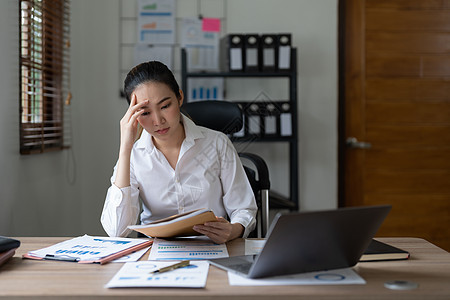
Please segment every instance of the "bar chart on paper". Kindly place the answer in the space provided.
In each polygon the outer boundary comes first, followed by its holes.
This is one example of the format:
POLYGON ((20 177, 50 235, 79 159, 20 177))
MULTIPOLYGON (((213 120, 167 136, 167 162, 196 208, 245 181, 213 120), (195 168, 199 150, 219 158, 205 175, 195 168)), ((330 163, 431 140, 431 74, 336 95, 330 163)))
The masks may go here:
POLYGON ((106 285, 107 288, 136 287, 184 287, 201 288, 205 287, 207 278, 209 264, 205 261, 199 261, 191 262, 188 266, 171 271, 156 275, 152 274, 154 270, 172 264, 168 262, 160 262, 141 261, 139 262, 130 262, 125 264, 106 285))
POLYGON ((156 238, 151 249, 148 259, 151 260, 204 260, 225 257, 229 257, 228 252, 225 244, 216 244, 212 242, 203 240, 193 239, 167 240, 156 238))
POLYGON ((189 81, 189 88, 188 93, 189 97, 189 101, 212 100, 224 100, 224 82, 223 78, 210 78, 204 79, 190 78, 189 81))

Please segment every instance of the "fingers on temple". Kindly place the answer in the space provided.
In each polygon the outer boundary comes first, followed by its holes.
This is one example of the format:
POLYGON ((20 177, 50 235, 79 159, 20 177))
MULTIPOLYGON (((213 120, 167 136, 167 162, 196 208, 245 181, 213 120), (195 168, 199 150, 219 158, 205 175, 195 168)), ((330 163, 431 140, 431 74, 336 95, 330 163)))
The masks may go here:
POLYGON ((133 92, 131 96, 130 107, 131 107, 136 104, 137 100, 135 92, 134 94, 133 92))

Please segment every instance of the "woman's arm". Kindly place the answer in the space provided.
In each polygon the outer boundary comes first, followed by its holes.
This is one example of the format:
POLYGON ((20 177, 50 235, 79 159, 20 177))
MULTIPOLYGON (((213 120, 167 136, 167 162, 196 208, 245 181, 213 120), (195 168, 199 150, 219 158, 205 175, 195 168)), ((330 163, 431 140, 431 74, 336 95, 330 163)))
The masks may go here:
POLYGON ((120 143, 119 158, 117 166, 117 172, 114 184, 118 187, 122 188, 130 186, 130 166, 131 152, 132 148, 137 136, 137 132, 138 124, 137 118, 143 113, 142 106, 148 105, 148 100, 142 102, 137 104, 136 94, 132 94, 130 105, 126 113, 120 122, 120 132, 121 130, 120 143))
POLYGON ((101 216, 101 223, 105 231, 109 236, 114 237, 120 236, 121 237, 127 236, 131 231, 127 226, 136 224, 140 212, 139 197, 139 192, 137 188, 131 186, 121 189, 113 184, 108 190, 101 216))
POLYGON ((218 218, 218 222, 211 222, 193 227, 197 232, 204 234, 210 238, 215 242, 222 243, 240 237, 245 237, 254 229, 256 222, 257 207, 253 192, 242 165, 239 157, 231 141, 224 135, 219 140, 224 143, 219 145, 218 157, 220 161, 220 180, 223 192, 222 198, 225 209, 230 219, 230 222, 223 218, 218 218))
POLYGON ((142 107, 148 103, 148 101, 144 101, 138 104, 135 96, 133 93, 129 108, 120 122, 121 137, 120 142, 119 158, 112 178, 112 184, 107 193, 102 213, 101 220, 103 227, 109 236, 126 236, 131 232, 126 226, 136 224, 139 212, 138 189, 131 187, 131 173, 130 169, 131 157, 131 153, 137 134, 138 123, 137 118, 143 113, 142 107))

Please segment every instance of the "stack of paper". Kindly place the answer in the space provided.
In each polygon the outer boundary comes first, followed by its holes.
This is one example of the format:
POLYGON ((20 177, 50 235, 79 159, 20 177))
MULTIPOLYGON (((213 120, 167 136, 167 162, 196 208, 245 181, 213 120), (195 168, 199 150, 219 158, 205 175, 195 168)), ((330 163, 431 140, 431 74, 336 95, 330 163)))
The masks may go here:
POLYGON ((24 258, 37 259, 45 259, 52 260, 69 261, 81 263, 98 263, 102 264, 150 246, 152 241, 140 239, 102 237, 85 235, 80 237, 75 238, 41 249, 29 252, 23 256, 24 258))

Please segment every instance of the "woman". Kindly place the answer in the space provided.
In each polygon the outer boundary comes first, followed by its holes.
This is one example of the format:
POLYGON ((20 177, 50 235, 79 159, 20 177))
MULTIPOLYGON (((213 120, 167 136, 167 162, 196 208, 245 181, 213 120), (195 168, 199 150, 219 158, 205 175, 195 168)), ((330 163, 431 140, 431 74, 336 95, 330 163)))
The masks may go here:
POLYGON ((216 243, 223 243, 239 237, 246 237, 254 228, 257 208, 253 193, 237 154, 230 140, 222 133, 198 126, 180 112, 184 97, 171 71, 164 64, 155 61, 140 64, 132 69, 126 77, 124 89, 129 107, 120 123, 120 144, 119 157, 111 179, 111 186, 108 190, 101 218, 102 225, 109 236, 127 236, 130 232, 127 226, 136 224, 140 210, 139 197, 142 202, 141 224, 145 224, 162 218, 200 208, 209 208, 216 214, 217 221, 194 226, 194 230, 207 236, 216 243), (141 137, 136 142, 138 123, 143 129, 141 137))

